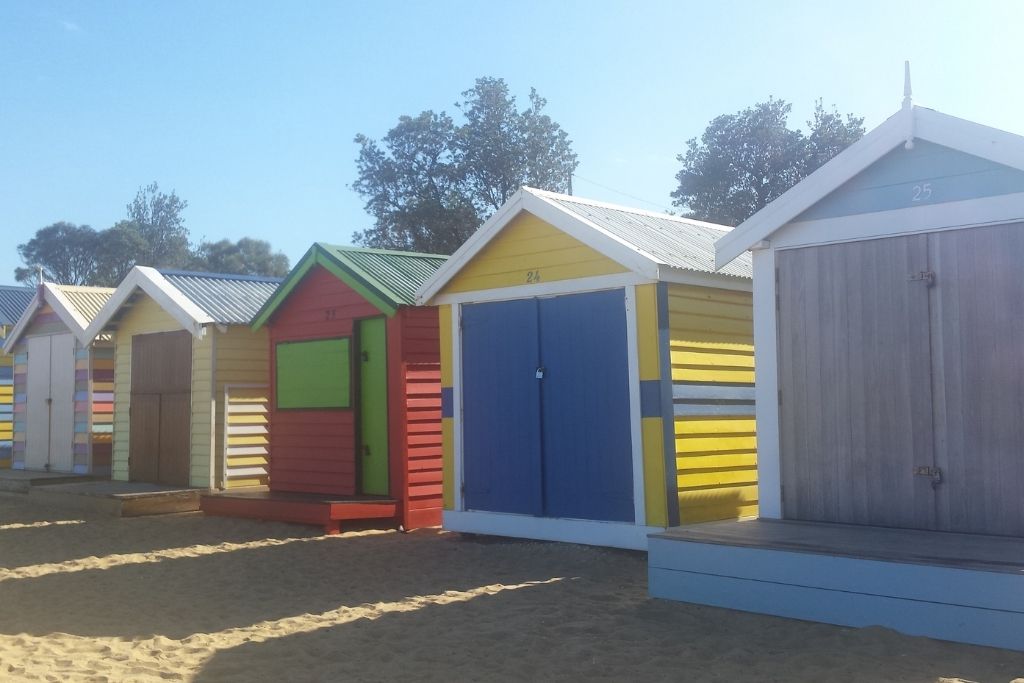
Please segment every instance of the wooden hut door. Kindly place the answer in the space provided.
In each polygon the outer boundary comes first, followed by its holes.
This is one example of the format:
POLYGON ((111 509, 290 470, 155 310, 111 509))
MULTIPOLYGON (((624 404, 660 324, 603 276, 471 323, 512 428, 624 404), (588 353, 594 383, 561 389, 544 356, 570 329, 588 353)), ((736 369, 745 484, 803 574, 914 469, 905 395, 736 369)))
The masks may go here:
POLYGON ((359 414, 360 492, 366 494, 387 495, 389 491, 388 411, 387 396, 387 351, 385 318, 380 317, 357 321, 357 340, 359 352, 359 414))
POLYGON ((129 472, 131 480, 175 486, 188 486, 190 482, 190 438, 192 338, 189 332, 183 331, 132 336, 131 387, 129 451, 129 472))
POLYGON ((1020 272, 1024 257, 1024 225, 1018 224, 942 232, 929 235, 934 284, 933 327, 937 463, 942 473, 942 483, 937 487, 940 528, 954 531, 1024 536, 1024 340, 1024 278, 1020 272))
POLYGON ((927 237, 920 235, 777 251, 777 298, 780 405, 780 435, 784 514, 786 518, 913 528, 936 527, 935 493, 931 477, 914 474, 934 468, 929 320, 929 297, 928 264, 927 237))

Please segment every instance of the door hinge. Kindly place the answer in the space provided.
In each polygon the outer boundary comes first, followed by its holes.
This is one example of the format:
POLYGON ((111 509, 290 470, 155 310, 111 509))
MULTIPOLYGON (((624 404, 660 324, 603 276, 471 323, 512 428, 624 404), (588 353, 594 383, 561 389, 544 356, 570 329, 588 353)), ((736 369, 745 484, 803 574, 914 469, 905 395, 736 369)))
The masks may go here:
POLYGON ((934 271, 921 271, 919 272, 910 274, 907 279, 911 282, 923 282, 928 287, 934 286, 936 278, 934 271))

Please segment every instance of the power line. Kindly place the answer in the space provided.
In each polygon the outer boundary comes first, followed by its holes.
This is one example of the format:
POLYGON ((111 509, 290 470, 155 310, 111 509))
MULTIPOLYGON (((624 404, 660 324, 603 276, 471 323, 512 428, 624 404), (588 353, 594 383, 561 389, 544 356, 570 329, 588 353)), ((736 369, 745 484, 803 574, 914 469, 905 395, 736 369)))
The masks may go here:
POLYGON ((581 180, 593 185, 617 194, 651 206, 657 207, 660 211, 665 212, 669 211, 664 204, 650 201, 634 195, 624 192, 582 176, 578 174, 574 174, 574 178, 581 180))

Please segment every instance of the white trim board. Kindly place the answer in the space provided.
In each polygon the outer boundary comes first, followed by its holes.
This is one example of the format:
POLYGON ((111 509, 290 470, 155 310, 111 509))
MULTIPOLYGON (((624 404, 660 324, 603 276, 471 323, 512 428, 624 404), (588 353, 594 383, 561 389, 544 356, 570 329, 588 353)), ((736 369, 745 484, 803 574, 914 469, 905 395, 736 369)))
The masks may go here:
POLYGON ((621 288, 632 285, 652 283, 656 281, 630 273, 615 274, 546 282, 508 287, 438 295, 431 303, 436 305, 487 302, 525 299, 621 288))
MULTIPOLYGON (((493 239, 522 212, 530 213, 631 271, 637 276, 650 281, 657 281, 666 267, 657 258, 581 216, 561 206, 554 200, 562 195, 526 187, 517 192, 468 239, 417 291, 416 300, 418 305, 448 303, 454 300, 438 296, 443 288, 493 239)), ((730 228, 686 219, 565 196, 574 202, 623 210, 642 215, 654 216, 687 224, 697 224, 718 229, 725 233, 730 228)), ((714 281, 723 278, 709 273, 704 275, 714 281)), ((694 271, 692 276, 699 277, 703 274, 694 271)))
POLYGON ((148 295, 186 330, 196 338, 202 338, 205 333, 205 326, 215 322, 209 315, 186 297, 154 268, 142 266, 135 266, 116 289, 110 299, 99 312, 94 320, 79 338, 86 345, 105 330, 117 313, 128 301, 137 289, 148 295))
POLYGON ((640 395, 640 381, 636 292, 635 286, 628 286, 624 290, 626 325, 627 366, 632 472, 633 484, 634 520, 646 522, 645 481, 643 455, 642 424, 642 415, 640 395))
POLYGON ((660 532, 664 528, 624 523, 546 518, 512 514, 469 511, 454 511, 446 510, 443 514, 443 528, 449 531, 572 543, 647 551, 648 534, 660 532))
POLYGON ((892 150, 910 140, 921 139, 1014 168, 1024 170, 1024 137, 916 106, 901 110, 813 173, 716 242, 716 267, 721 268, 760 241, 769 238, 782 227, 892 150))

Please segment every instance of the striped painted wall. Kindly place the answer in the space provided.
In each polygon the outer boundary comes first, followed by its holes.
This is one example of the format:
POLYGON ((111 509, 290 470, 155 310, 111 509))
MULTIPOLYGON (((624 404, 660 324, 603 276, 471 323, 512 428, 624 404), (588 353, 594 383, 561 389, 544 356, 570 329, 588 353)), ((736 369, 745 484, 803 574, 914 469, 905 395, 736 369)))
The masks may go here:
POLYGON ((225 436, 223 482, 224 488, 235 488, 269 485, 270 453, 269 386, 251 387, 226 385, 224 395, 224 432, 225 436))
POLYGON ((0 469, 7 469, 11 467, 12 462, 14 427, 14 357, 0 352, 0 469))
POLYGON ((14 405, 13 409, 14 421, 11 467, 24 469, 25 461, 26 435, 27 385, 27 353, 21 351, 14 355, 13 376, 14 405))
POLYGON ((111 475, 114 398, 114 344, 110 341, 96 341, 91 348, 91 355, 89 397, 92 409, 90 427, 91 451, 91 465, 93 474, 107 476, 111 475))
MULTIPOLYGON (((224 333, 212 328, 208 330, 208 336, 215 335, 212 350, 214 354, 213 372, 215 376, 214 395, 214 424, 228 426, 224 397, 226 389, 233 385, 258 385, 266 388, 270 383, 269 335, 266 327, 254 332, 247 326, 229 325, 224 333)), ((261 446, 269 450, 269 434, 265 426, 258 424, 241 425, 236 421, 243 418, 239 415, 234 417, 234 438, 225 443, 227 432, 222 428, 216 430, 213 436, 216 462, 215 486, 236 488, 244 486, 263 485, 267 483, 267 475, 239 476, 230 481, 222 481, 225 470, 224 456, 232 441, 237 445, 261 446)), ((251 392, 239 392, 239 396, 247 400, 254 397, 251 392)), ((263 387, 262 391, 265 395, 269 390, 263 387)), ((199 442, 197 438, 195 448, 199 449, 199 442)))
POLYGON ((668 284, 669 348, 675 419, 675 447, 680 523, 689 523, 757 514, 757 462, 753 396, 754 376, 752 302, 750 293, 668 284))

